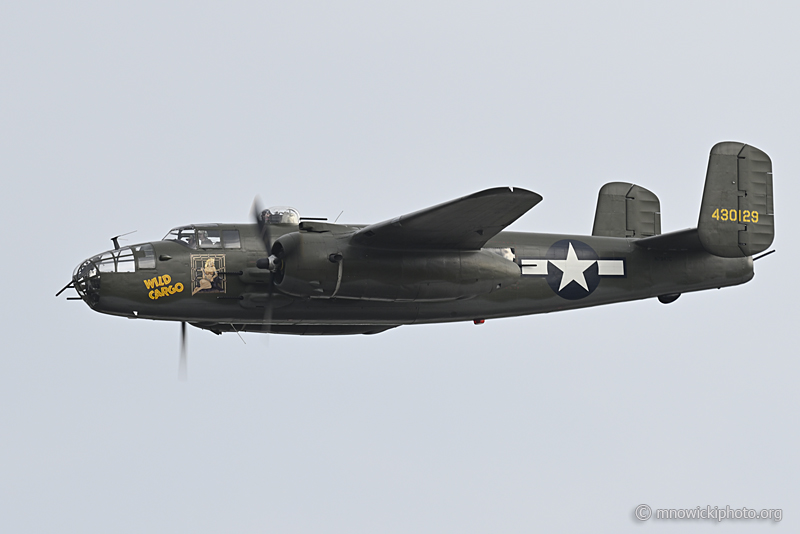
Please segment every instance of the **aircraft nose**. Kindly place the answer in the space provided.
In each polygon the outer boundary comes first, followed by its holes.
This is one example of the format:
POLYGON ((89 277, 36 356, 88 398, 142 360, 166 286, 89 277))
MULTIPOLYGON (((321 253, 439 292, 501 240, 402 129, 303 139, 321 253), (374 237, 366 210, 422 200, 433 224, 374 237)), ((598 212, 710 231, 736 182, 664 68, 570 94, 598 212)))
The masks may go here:
POLYGON ((91 306, 95 304, 99 301, 100 287, 100 272, 96 263, 98 255, 84 261, 76 267, 73 273, 73 285, 81 297, 91 306))

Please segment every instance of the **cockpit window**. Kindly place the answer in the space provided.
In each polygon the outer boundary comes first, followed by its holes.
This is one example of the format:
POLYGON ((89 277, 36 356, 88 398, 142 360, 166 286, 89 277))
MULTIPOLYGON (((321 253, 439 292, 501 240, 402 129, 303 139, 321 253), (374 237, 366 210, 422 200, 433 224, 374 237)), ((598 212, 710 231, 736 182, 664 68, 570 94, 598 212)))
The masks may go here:
POLYGON ((153 246, 149 244, 145 244, 134 247, 136 257, 137 257, 139 269, 155 269, 155 255, 153 246))
POLYGON ((197 237, 199 248, 221 248, 222 244, 220 234, 220 230, 216 229, 197 229, 197 237))
POLYGON ((270 224, 299 224, 300 220, 299 212, 293 208, 282 206, 275 206, 262 211, 261 216, 265 223, 270 224))
POLYGON ((239 248, 241 247, 239 234, 239 230, 223 230, 222 233, 223 243, 224 248, 239 248))
POLYGON ((164 240, 175 241, 193 249, 197 248, 197 243, 195 235, 195 231, 193 227, 189 226, 190 227, 181 227, 173 229, 162 239, 164 240))

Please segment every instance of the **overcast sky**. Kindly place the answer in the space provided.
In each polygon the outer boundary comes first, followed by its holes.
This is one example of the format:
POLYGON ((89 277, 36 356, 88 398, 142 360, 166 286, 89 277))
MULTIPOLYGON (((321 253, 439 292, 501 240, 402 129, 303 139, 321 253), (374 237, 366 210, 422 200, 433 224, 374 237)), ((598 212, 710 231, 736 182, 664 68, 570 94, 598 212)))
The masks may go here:
MULTIPOLYGON (((800 152, 800 12, 793 2, 427 2, 5 2, 0 17, 0 155, 4 298, 0 366, 0 531, 17 533, 264 532, 310 533, 707 531, 706 522, 637 522, 632 510, 643 502, 654 508, 712 506, 784 509, 782 531, 797 531, 800 520, 797 323, 797 253, 800 152), (565 313, 472 323, 403 327, 375 336, 313 337, 224 335, 189 329, 189 384, 177 382, 179 325, 104 316, 55 296, 81 260, 111 247, 109 237, 136 229, 128 244, 159 239, 173 226, 194 222, 246 222, 252 198, 296 207, 302 215, 372 223, 493 186, 520 186, 540 193, 545 200, 512 226, 512 230, 590 234, 598 188, 608 181, 633 181, 660 195, 664 232, 696 226, 709 149, 723 139, 748 142, 770 154, 774 164, 777 253, 756 263, 756 277, 745 286, 685 295, 667 307, 654 299, 565 313)), ((726 521, 718 532, 764 530, 768 522, 726 521)))

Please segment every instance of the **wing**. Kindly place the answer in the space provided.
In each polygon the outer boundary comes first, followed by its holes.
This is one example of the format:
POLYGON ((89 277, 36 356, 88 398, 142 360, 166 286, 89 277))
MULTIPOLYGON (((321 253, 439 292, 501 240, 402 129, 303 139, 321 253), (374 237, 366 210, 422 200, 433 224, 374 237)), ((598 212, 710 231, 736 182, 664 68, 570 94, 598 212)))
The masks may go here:
POLYGON ((353 243, 380 248, 450 249, 479 250, 486 242, 541 201, 542 197, 536 193, 518 188, 501 187, 486 190, 409 214, 361 228, 352 238, 353 243))

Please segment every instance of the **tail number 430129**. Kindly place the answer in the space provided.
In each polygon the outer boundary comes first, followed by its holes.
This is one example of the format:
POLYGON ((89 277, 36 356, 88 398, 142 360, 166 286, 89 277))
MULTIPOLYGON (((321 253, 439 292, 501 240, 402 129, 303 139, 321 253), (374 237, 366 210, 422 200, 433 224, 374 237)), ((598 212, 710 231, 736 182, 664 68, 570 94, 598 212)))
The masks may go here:
POLYGON ((716 220, 739 222, 748 223, 746 222, 758 223, 759 219, 759 215, 757 211, 729 209, 731 210, 716 208, 711 217, 716 220))

